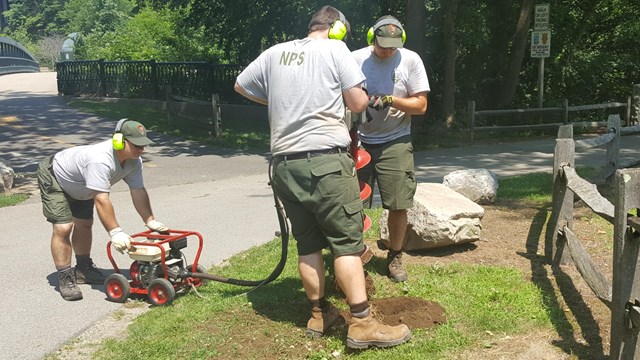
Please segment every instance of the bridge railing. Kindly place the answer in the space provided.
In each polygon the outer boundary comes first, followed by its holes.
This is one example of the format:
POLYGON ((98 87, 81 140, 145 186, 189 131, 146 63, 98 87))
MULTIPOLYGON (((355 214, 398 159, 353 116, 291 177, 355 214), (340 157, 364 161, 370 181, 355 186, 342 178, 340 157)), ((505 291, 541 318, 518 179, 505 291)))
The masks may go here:
POLYGON ((39 64, 30 52, 19 43, 12 39, 0 36, 0 75, 11 73, 32 72, 39 72, 40 68, 39 64))

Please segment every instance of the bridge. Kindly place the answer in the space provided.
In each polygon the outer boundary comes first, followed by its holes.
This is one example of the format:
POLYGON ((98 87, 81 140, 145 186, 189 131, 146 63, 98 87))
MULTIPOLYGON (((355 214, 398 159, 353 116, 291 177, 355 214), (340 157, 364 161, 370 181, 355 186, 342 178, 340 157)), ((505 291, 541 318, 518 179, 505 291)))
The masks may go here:
POLYGON ((24 46, 12 39, 0 36, 0 75, 12 73, 33 72, 39 72, 40 70, 39 64, 28 50, 24 46))

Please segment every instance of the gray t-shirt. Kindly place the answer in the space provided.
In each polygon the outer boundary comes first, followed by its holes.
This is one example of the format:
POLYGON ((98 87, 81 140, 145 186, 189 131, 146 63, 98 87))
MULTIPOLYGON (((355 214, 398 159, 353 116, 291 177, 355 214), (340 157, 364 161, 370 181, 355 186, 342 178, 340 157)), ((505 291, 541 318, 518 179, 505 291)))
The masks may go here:
POLYGON ((58 152, 54 157, 52 164, 53 172, 61 187, 68 195, 77 200, 91 200, 96 192, 110 192, 111 186, 124 178, 130 189, 144 188, 142 173, 142 159, 127 159, 122 168, 116 156, 110 139, 93 145, 77 146, 58 152))
POLYGON ((308 151, 349 146, 350 138, 344 119, 345 108, 341 93, 365 81, 364 75, 345 44, 339 40, 305 38, 279 44, 267 49, 238 76, 237 83, 251 96, 267 101, 271 136, 271 151, 273 155, 282 155, 308 151))
MULTIPOLYGON (((417 53, 403 48, 397 49, 393 57, 383 60, 374 55, 372 45, 352 52, 366 77, 366 87, 370 96, 392 95, 403 98, 409 97, 421 92, 430 91, 429 82, 423 62, 417 53)), ((371 115, 373 120, 359 126, 359 135, 362 142, 372 144, 378 144, 390 141, 409 134, 411 130, 411 116, 393 107, 377 111, 371 108, 367 109, 371 115)))

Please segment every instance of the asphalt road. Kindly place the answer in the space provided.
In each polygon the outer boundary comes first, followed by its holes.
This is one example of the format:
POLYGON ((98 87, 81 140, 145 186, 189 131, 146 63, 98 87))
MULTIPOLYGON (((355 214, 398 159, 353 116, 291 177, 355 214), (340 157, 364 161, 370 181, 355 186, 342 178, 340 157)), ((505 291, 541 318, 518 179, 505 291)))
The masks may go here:
MULTIPOLYGON (((201 232, 205 242, 200 263, 207 267, 216 264, 240 251, 272 240, 278 225, 267 177, 268 154, 256 155, 220 150, 156 134, 150 134, 156 144, 145 151, 145 183, 150 195, 156 217, 174 228, 201 232)), ((86 331, 123 306, 106 300, 102 285, 80 285, 85 299, 77 302, 65 302, 56 290, 57 280, 49 249, 50 226, 43 218, 38 197, 33 197, 21 205, 0 209, 0 254, 5 270, 5 289, 0 299, 0 325, 4 333, 0 340, 0 357, 8 359, 40 359, 86 331)), ((57 96, 56 73, 0 75, 0 159, 19 172, 32 172, 43 157, 70 146, 96 142, 110 137, 115 123, 67 107, 63 97, 57 96)), ((440 149, 415 153, 418 181, 440 183, 445 175, 455 170, 486 167, 500 177, 552 170, 555 140, 544 140, 487 145, 474 145, 451 149, 440 149)), ((134 210, 124 184, 118 184, 111 195, 119 221, 125 230, 133 233, 146 230, 134 210)), ((103 247, 108 237, 97 221, 94 227, 93 260, 106 272, 113 271, 103 247)), ((576 155, 576 165, 601 166, 605 161, 605 150, 592 149, 576 155)), ((623 137, 622 158, 640 158, 639 136, 623 137)), ((118 266, 127 270, 130 263, 128 257, 116 255, 118 266)), ((186 256, 191 257, 196 246, 190 243, 186 256)))

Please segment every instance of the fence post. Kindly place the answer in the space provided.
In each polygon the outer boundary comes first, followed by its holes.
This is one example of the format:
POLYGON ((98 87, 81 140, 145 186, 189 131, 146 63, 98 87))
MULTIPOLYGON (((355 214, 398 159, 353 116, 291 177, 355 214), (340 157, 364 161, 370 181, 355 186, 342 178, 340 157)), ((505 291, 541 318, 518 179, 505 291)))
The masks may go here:
POLYGON ((569 114, 568 103, 568 99, 564 99, 564 103, 563 120, 563 124, 568 124, 569 114))
POLYGON ((470 133, 470 142, 473 143, 474 139, 474 133, 475 113, 475 101, 472 100, 468 102, 469 125, 470 133))
POLYGON ((605 174, 611 174, 608 179, 604 179, 608 182, 612 179, 615 174, 615 170, 618 168, 619 164, 620 140, 620 131, 621 123, 620 116, 616 114, 614 116, 613 114, 608 116, 607 123, 607 128, 609 133, 614 133, 615 136, 613 140, 607 143, 606 158, 606 163, 602 171, 605 174))
POLYGON ((150 60, 151 70, 151 83, 153 91, 154 100, 159 100, 159 95, 160 93, 157 70, 157 63, 154 58, 150 60))
POLYGON ((165 88, 165 99, 166 103, 167 121, 168 125, 172 128, 175 127, 175 122, 172 115, 172 103, 171 105, 172 99, 171 100, 172 92, 172 87, 169 83, 165 88))
POLYGON ((636 318, 640 297, 640 275, 637 270, 640 265, 639 259, 640 237, 638 230, 634 231, 628 226, 629 212, 632 208, 638 209, 640 205, 640 169, 624 169, 616 171, 615 180, 616 185, 615 194, 614 227, 613 270, 611 316, 610 358, 623 360, 640 359, 640 344, 638 337, 640 325, 637 320, 632 322, 636 318))
POLYGON ((106 92, 105 72, 104 69, 104 61, 105 60, 102 59, 98 60, 99 72, 99 82, 98 97, 101 97, 105 96, 106 92))
POLYGON ((632 123, 635 122, 636 124, 640 124, 640 84, 636 84, 633 86, 632 95, 632 107, 631 105, 634 122, 633 120, 632 123))
POLYGON ((570 264, 572 260, 568 251, 563 252, 566 242, 565 238, 559 236, 561 230, 565 226, 571 229, 573 228, 573 207, 574 193, 567 186, 567 181, 562 169, 563 166, 569 166, 574 167, 575 149, 575 143, 573 139, 573 125, 563 125, 559 127, 554 153, 553 176, 552 211, 548 224, 545 239, 545 255, 553 266, 570 264))
POLYGON ((220 136, 221 132, 221 115, 219 95, 217 94, 212 94, 212 101, 211 99, 213 110, 213 119, 212 117, 214 132, 214 137, 217 138, 220 136))

